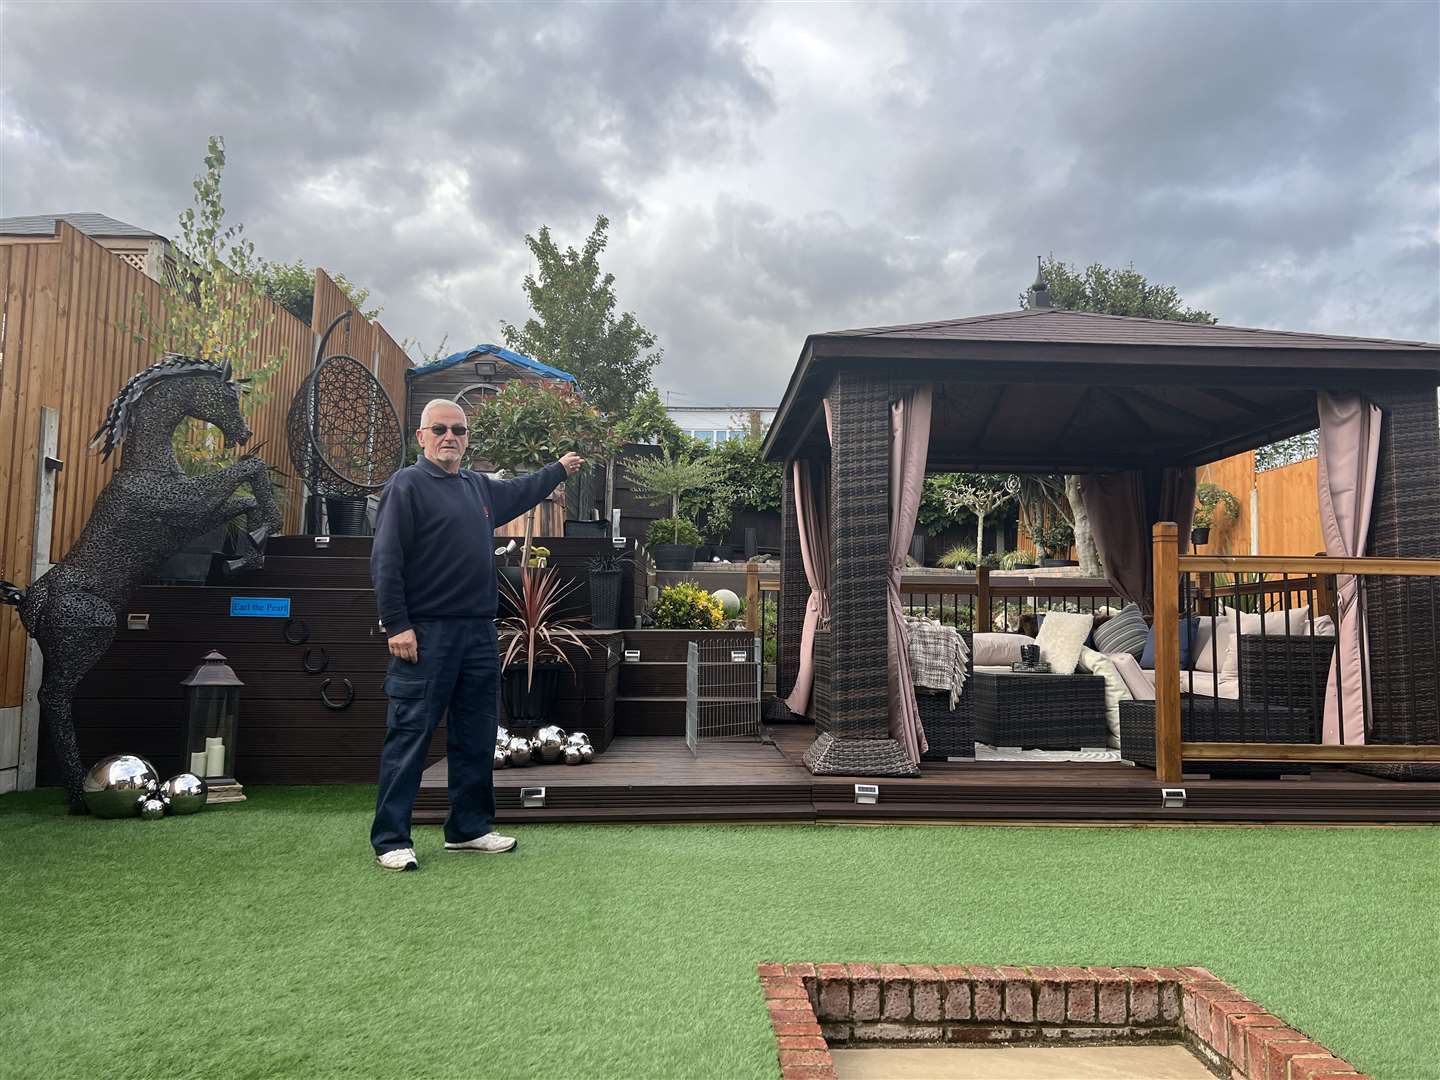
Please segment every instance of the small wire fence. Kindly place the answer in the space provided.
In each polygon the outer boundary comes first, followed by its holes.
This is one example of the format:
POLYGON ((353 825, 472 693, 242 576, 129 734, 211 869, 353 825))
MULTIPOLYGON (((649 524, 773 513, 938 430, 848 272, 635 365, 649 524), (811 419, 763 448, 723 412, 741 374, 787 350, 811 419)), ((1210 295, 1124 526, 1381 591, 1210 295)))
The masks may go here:
POLYGON ((745 738, 760 739, 762 654, 762 641, 757 637, 748 641, 690 641, 687 651, 686 721, 686 742, 693 755, 698 752, 702 740, 745 738))

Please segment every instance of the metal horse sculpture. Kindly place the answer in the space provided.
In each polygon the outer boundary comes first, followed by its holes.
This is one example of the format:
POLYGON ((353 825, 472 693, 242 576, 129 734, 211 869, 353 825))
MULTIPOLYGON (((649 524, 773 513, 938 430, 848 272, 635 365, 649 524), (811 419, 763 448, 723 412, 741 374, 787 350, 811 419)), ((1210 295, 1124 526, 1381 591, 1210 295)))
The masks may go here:
POLYGON ((255 568, 263 563, 262 543, 283 524, 271 487, 268 466, 252 454, 223 469, 188 477, 178 464, 172 445, 173 432, 190 416, 219 427, 227 445, 245 444, 253 434, 239 406, 245 380, 233 380, 230 366, 172 354, 132 377, 120 390, 90 446, 102 445, 104 459, 126 442, 122 463, 97 499, 87 525, 69 552, 25 591, 0 581, 0 602, 18 606, 21 621, 42 650, 45 666, 38 698, 46 716, 54 750, 63 765, 71 813, 84 813, 82 768, 73 725, 72 696, 84 676, 110 647, 127 595, 189 541, 243 514, 250 544, 235 568, 255 568), (253 494, 236 496, 236 489, 248 483, 253 494))

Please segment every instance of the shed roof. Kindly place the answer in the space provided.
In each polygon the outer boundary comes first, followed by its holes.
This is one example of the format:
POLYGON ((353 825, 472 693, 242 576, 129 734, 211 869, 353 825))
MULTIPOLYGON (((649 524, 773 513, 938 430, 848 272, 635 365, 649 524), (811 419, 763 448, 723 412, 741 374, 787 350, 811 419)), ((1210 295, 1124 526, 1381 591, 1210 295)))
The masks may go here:
POLYGON ((1440 382, 1440 344, 1132 318, 1040 308, 949 320, 828 332, 808 336, 764 445, 764 455, 774 460, 824 451, 824 425, 816 423, 822 397, 837 371, 861 370, 897 380, 929 382, 936 387, 937 403, 931 427, 931 469, 990 471, 1091 471, 1157 464, 1200 464, 1315 427, 1315 391, 1361 390, 1399 383, 1433 386, 1440 382))
POLYGON ((0 235, 20 235, 51 236, 55 234, 57 220, 62 220, 88 236, 102 238, 133 238, 151 240, 166 240, 164 236, 126 223, 97 212, 74 212, 69 213, 12 217, 0 219, 0 235))
POLYGON ((473 359, 486 356, 493 356, 551 379, 574 383, 578 381, 572 374, 508 349, 492 344, 482 344, 455 353, 427 364, 415 366, 405 371, 407 379, 438 372, 473 359))

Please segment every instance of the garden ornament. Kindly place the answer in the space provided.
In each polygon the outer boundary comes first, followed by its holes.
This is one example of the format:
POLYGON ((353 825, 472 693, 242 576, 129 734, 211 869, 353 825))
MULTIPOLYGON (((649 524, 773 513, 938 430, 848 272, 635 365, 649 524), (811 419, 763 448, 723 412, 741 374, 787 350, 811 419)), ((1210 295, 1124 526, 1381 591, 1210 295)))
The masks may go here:
POLYGON ((566 734, 563 728, 553 725, 549 725, 539 729, 534 740, 540 756, 547 763, 557 763, 563 757, 566 734))
POLYGON ((736 593, 728 589, 719 589, 712 593, 713 598, 719 601, 722 605, 726 618, 736 618, 739 614, 741 606, 741 601, 736 593))
POLYGON ((106 757, 92 767, 82 778, 82 797, 84 804, 97 818, 119 818, 135 816, 139 809, 139 801, 159 792, 159 779, 154 767, 146 760, 137 756, 123 754, 106 757))
POLYGON ((581 748, 577 746, 566 746, 563 751, 564 761, 566 765, 577 766, 582 764, 581 748))
POLYGON ((154 796, 143 796, 137 801, 138 815, 144 820, 158 820, 164 817, 166 813, 166 802, 156 795, 154 796))
POLYGON ((208 798, 208 787, 203 779, 190 772, 184 772, 172 777, 164 782, 160 788, 161 796, 169 800, 169 809, 172 814, 181 815, 196 813, 204 807, 208 798))
POLYGON ((497 745, 494 750, 493 755, 493 769, 500 769, 508 768, 511 763, 511 756, 508 750, 504 746, 497 745))
POLYGON ((0 582, 0 602, 17 605, 22 623, 40 647, 44 662, 39 698, 64 775, 71 812, 85 812, 85 776, 74 733, 72 697, 81 680, 111 645, 128 594, 190 540, 244 515, 246 552, 230 564, 235 571, 263 565, 263 541, 282 527, 282 516, 271 489, 269 466, 252 453, 226 467, 189 477, 181 469, 172 446, 173 433, 189 417, 215 425, 229 445, 243 445, 253 435, 239 404, 246 380, 233 378, 229 362, 217 363, 171 354, 130 378, 118 392, 91 444, 102 444, 105 460, 124 442, 123 461, 97 499, 84 530, 66 555, 25 590, 0 582), (244 484, 253 494, 234 494, 244 484))
POLYGON ((578 748, 590 744, 590 737, 584 732, 573 732, 566 736, 564 743, 565 748, 574 747, 578 748))
POLYGON ((530 740, 523 737, 512 737, 508 745, 508 749, 512 765, 522 767, 530 763, 532 756, 532 746, 530 740))
POLYGON ((506 747, 511 737, 509 730, 505 726, 501 725, 497 727, 496 746, 502 748, 506 747))
POLYGON ((593 762, 595 755, 595 750, 593 745, 587 744, 580 747, 579 750, 582 764, 589 764, 593 762))

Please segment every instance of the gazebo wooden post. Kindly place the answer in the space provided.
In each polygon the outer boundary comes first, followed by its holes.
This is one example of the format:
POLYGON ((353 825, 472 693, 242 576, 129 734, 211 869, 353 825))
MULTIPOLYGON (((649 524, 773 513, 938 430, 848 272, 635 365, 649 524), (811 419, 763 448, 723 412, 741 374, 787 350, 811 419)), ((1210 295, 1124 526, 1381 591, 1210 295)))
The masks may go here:
POLYGON ((888 581, 890 412, 893 389, 889 379, 862 372, 843 371, 836 376, 828 395, 832 414, 831 505, 832 562, 830 600, 833 657, 831 729, 819 736, 804 756, 806 764, 816 775, 911 776, 919 774, 897 741, 889 738, 889 715, 886 590, 888 581))
MULTIPOLYGON (((1440 717, 1435 702, 1440 699, 1440 618, 1440 585, 1432 578, 1373 577, 1364 584, 1365 623, 1372 683, 1369 743, 1440 743, 1440 717)), ((1435 387, 1422 385, 1412 389, 1387 389, 1365 394, 1383 411, 1375 493, 1367 551, 1373 557, 1440 558, 1440 438, 1435 387)), ((1440 766, 1430 764, 1357 766, 1364 771, 1410 779, 1440 779, 1440 766)))

